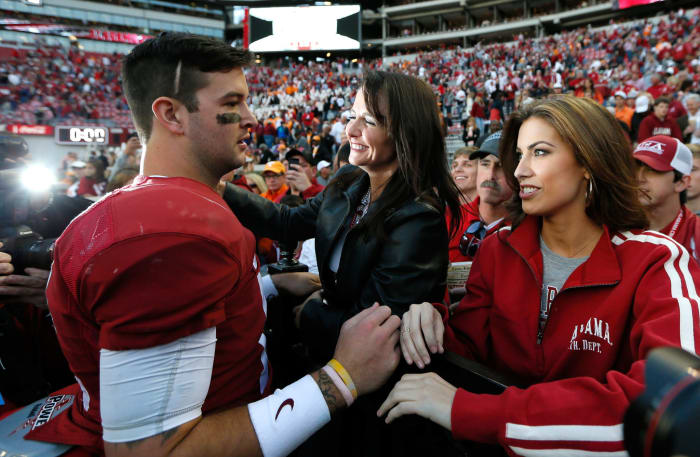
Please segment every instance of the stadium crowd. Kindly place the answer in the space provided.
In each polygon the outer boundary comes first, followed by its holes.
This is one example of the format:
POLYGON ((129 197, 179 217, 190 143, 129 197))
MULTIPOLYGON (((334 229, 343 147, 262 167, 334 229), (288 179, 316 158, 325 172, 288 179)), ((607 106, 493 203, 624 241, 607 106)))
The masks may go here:
MULTIPOLYGON (((572 93, 578 96, 588 96, 609 107, 615 106, 615 97, 623 92, 626 104, 638 114, 631 119, 628 110, 619 114, 628 126, 632 140, 636 140, 642 116, 650 113, 654 100, 661 96, 671 96, 669 116, 681 120, 682 136, 687 137, 689 113, 684 98, 689 92, 698 90, 700 75, 699 12, 695 10, 674 12, 658 21, 649 20, 612 26, 597 30, 582 28, 538 39, 515 37, 515 42, 446 51, 419 52, 414 60, 404 60, 386 65, 387 69, 416 75, 430 83, 439 95, 446 121, 466 123, 467 117, 474 117, 479 131, 484 134, 484 126, 491 120, 503 121, 508 113, 530 101, 552 93, 572 93)), ((128 109, 119 86, 118 75, 121 56, 86 53, 73 48, 66 50, 38 45, 35 51, 16 49, 2 53, 0 59, 0 122, 19 121, 32 124, 73 121, 101 122, 123 127, 131 126, 128 109)), ((325 124, 333 122, 354 96, 359 74, 349 61, 316 63, 279 60, 268 65, 257 65, 248 71, 251 90, 251 104, 258 119, 275 121, 274 139, 296 142, 311 129, 314 135, 320 135, 325 124), (315 116, 310 120, 303 115, 309 112, 315 116)), ((380 68, 381 60, 357 61, 361 70, 380 68)), ((260 145, 258 133, 255 144, 260 145)))
MULTIPOLYGON (((346 62, 251 64, 253 56, 224 44, 177 34, 165 34, 120 57, 53 48, 7 51, 0 60, 0 123, 111 120, 121 126, 128 112, 138 130, 118 152, 95 151, 89 158, 67 153, 62 165, 65 192, 83 210, 55 243, 53 270, 12 271, 12 258, 0 252, 0 301, 51 311, 56 330, 41 327, 42 335, 65 354, 54 373, 40 373, 45 383, 34 391, 74 399, 27 434, 28 439, 76 446, 66 455, 162 455, 174 450, 189 455, 220 455, 234 447, 251 455, 285 455, 301 444, 300 455, 406 455, 435 446, 435 429, 394 419, 419 415, 449 431, 455 439, 500 446, 510 455, 562 452, 624 452, 620 420, 630 401, 643 391, 644 357, 655 347, 668 344, 698 354, 700 301, 693 286, 700 280, 700 82, 700 10, 672 12, 667 18, 595 30, 583 28, 540 39, 517 38, 514 43, 425 53, 381 67, 382 61, 359 61, 362 74, 346 62), (277 312, 266 301, 293 296, 298 300, 286 315, 306 353, 299 380, 286 385, 274 381, 268 364, 266 338, 275 343, 276 332, 264 332, 265 320, 277 312), (476 393, 428 372, 446 349, 518 379, 498 396, 476 393), (282 258, 282 243, 295 244, 294 254, 317 273, 260 274, 282 258), (463 142, 448 168, 445 132, 461 132, 463 142), (349 430, 363 438, 343 449, 328 450, 349 430), (171 74, 172 88, 154 75, 171 74)), ((3 392, 6 413, 37 400, 3 392)), ((40 220, 54 203, 49 197, 37 210, 40 220)))

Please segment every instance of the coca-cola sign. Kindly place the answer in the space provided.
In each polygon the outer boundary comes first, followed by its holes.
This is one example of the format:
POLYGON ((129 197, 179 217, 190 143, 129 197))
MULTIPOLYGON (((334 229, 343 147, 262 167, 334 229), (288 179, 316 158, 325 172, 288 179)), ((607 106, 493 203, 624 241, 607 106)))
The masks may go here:
POLYGON ((6 127, 7 131, 17 134, 22 135, 27 135, 48 136, 53 135, 54 131, 52 126, 40 125, 11 124, 6 127))

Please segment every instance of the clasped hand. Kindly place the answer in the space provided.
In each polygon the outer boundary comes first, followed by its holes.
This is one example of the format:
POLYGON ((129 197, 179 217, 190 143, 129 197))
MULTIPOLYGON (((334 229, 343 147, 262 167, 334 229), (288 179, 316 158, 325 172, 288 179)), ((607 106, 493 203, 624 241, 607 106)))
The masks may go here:
MULTIPOLYGON (((377 412, 378 417, 387 414, 385 422, 389 423, 398 417, 409 414, 416 414, 429 419, 451 431, 451 409, 457 389, 434 373, 405 374, 394 387, 377 412)), ((408 364, 414 363, 421 369, 430 363, 430 354, 443 353, 444 326, 441 315, 432 304, 425 302, 421 304, 413 304, 402 317, 400 344, 404 358, 408 364)))

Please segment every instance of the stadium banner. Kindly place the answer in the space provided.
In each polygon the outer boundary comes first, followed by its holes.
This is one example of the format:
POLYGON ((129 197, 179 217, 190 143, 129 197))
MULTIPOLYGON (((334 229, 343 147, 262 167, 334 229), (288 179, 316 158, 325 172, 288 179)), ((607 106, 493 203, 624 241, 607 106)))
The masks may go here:
POLYGON ((89 35, 82 37, 93 40, 124 43, 137 45, 153 37, 149 35, 138 34, 123 32, 105 30, 91 29, 89 31, 89 35))
POLYGON ((41 125, 13 124, 10 124, 6 126, 6 131, 16 134, 23 135, 50 136, 54 134, 53 126, 41 125))
POLYGON ((13 31, 40 34, 55 35, 67 37, 74 37, 80 39, 88 39, 98 41, 104 41, 137 45, 153 37, 148 35, 125 32, 96 29, 64 24, 58 24, 36 23, 13 19, 0 19, 0 27, 4 29, 13 31))

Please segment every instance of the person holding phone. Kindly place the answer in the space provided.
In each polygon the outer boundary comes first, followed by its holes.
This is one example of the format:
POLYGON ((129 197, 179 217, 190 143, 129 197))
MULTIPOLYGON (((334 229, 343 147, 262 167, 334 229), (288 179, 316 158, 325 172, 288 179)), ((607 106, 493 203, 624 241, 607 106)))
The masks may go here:
POLYGON ((313 197, 322 191, 325 188, 317 182, 315 175, 315 166, 312 165, 312 158, 301 150, 295 148, 288 151, 285 156, 287 163, 287 181, 290 187, 289 193, 300 196, 306 200, 313 197))

